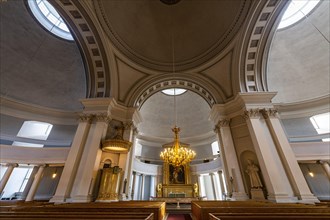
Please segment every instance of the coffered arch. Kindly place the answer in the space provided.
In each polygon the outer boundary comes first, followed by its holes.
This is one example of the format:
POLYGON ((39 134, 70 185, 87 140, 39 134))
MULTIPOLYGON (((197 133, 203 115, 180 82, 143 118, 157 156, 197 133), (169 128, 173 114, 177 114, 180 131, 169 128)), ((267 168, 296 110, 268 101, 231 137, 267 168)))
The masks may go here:
POLYGON ((102 32, 95 19, 89 15, 93 14, 89 12, 85 2, 69 0, 48 0, 58 11, 70 27, 73 35, 80 47, 81 53, 84 59, 85 69, 87 77, 87 98, 104 97, 110 97, 110 66, 105 49, 104 43, 101 36, 102 32))
POLYGON ((268 60, 268 55, 272 39, 275 33, 282 14, 285 10, 283 9, 288 5, 289 1, 267 0, 269 1, 254 1, 253 11, 250 14, 249 23, 245 24, 243 36, 243 39, 239 48, 241 48, 239 64, 238 63, 239 71, 239 80, 241 92, 245 92, 268 91, 267 80, 266 81, 267 75, 266 69, 268 60))
POLYGON ((201 84, 202 79, 196 80, 193 79, 196 78, 190 75, 183 78, 181 73, 180 77, 166 77, 155 79, 153 79, 153 82, 145 82, 144 86, 140 86, 136 89, 131 97, 129 104, 130 106, 134 106, 140 108, 146 100, 154 94, 165 89, 170 88, 181 88, 189 90, 194 92, 201 96, 209 105, 211 107, 217 103, 223 103, 225 99, 224 100, 225 94, 218 88, 216 89, 211 87, 210 85, 206 86, 203 84, 201 84))

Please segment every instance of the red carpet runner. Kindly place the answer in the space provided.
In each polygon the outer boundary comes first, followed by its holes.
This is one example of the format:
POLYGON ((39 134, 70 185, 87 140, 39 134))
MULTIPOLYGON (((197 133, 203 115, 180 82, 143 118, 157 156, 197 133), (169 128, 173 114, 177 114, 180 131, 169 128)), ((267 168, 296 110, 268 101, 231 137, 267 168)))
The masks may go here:
POLYGON ((169 214, 167 218, 167 220, 192 220, 192 219, 189 214, 169 214))

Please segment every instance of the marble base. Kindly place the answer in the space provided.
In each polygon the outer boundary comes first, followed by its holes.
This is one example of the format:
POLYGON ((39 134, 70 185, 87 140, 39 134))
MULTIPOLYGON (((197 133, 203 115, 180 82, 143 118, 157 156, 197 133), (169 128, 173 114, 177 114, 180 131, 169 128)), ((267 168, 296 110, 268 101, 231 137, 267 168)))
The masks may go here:
POLYGON ((254 200, 265 200, 265 198, 264 193, 262 189, 251 189, 251 199, 254 200))

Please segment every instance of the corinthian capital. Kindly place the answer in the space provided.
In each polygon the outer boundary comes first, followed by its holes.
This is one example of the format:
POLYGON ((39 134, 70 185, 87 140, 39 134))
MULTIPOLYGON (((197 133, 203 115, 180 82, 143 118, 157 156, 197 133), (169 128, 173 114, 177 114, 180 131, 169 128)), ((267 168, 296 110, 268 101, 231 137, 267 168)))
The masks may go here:
POLYGON ((83 113, 79 115, 79 120, 78 118, 79 122, 84 122, 91 123, 92 120, 94 116, 91 114, 87 114, 83 113))
POLYGON ((257 107, 256 109, 251 109, 244 111, 244 113, 243 117, 245 120, 253 118, 259 118, 260 116, 260 111, 257 107))
POLYGON ((99 113, 101 114, 96 114, 95 117, 97 121, 109 123, 111 121, 111 117, 107 115, 109 114, 106 113, 99 113))
POLYGON ((264 118, 266 119, 272 117, 277 117, 277 115, 278 111, 275 109, 265 109, 267 108, 263 109, 262 108, 261 112, 264 118))
POLYGON ((230 123, 230 119, 222 119, 220 120, 219 121, 217 125, 221 128, 222 127, 228 127, 230 123))

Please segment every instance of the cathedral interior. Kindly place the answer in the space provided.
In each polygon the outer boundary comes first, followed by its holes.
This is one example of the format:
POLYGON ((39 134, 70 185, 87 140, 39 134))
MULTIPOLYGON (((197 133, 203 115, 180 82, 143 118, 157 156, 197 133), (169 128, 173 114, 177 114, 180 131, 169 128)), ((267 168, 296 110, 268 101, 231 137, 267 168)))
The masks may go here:
POLYGON ((317 203, 330 200, 330 93, 329 0, 121 0, 0 0, 0 99, 0 157, 1 169, 0 200, 43 201, 55 203, 76 203, 130 201, 171 201, 174 197, 186 202, 207 200, 216 201, 267 201, 275 203, 317 203), (183 152, 184 159, 173 162, 170 153, 183 152))

